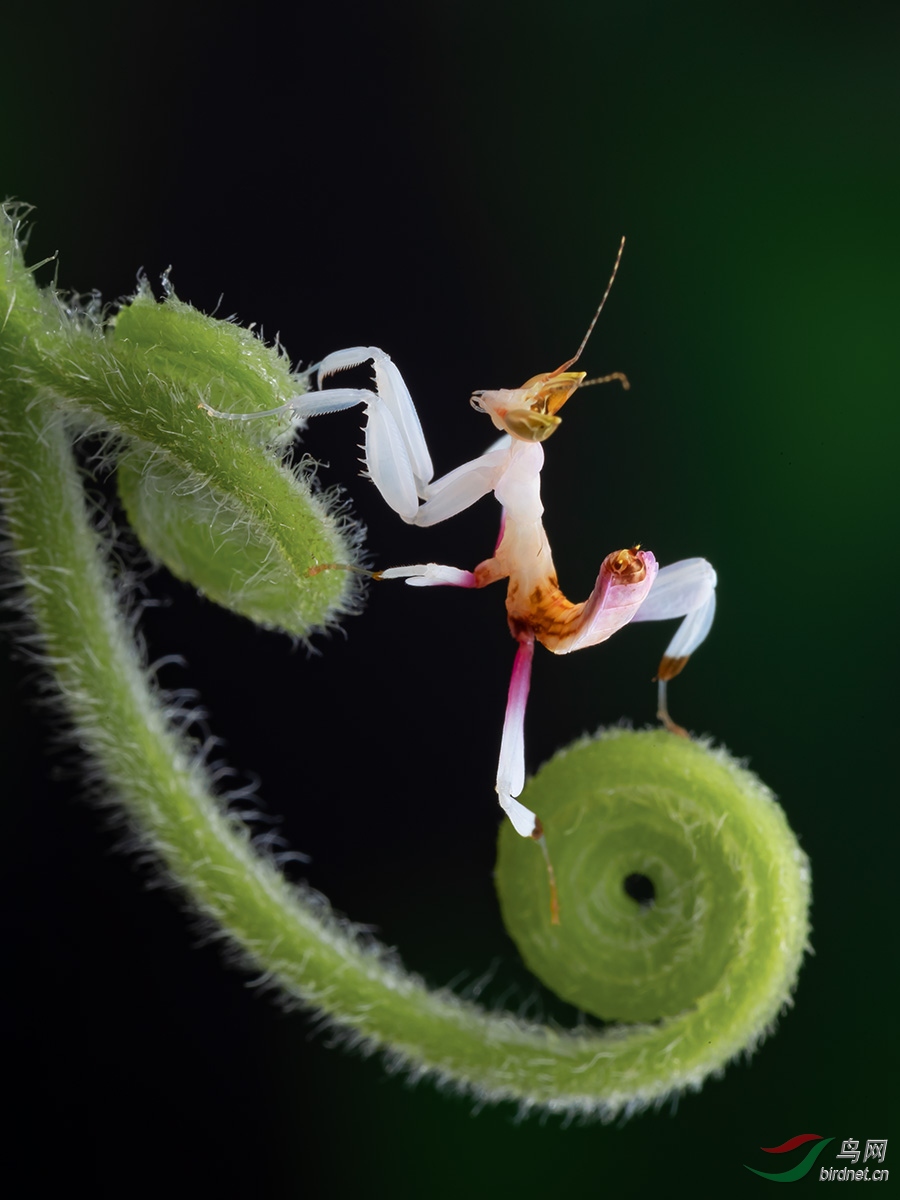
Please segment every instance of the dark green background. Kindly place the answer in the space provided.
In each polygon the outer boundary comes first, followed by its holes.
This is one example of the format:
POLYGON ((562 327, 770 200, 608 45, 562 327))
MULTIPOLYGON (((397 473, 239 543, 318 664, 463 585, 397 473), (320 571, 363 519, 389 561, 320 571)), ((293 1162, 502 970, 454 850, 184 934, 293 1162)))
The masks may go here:
MULTIPOLYGON (((43 1138, 33 1171, 116 1197, 192 1187, 200 1195, 448 1196, 657 1195, 685 1184, 702 1194, 754 1194, 770 1186, 741 1165, 772 1166, 758 1150, 801 1132, 862 1139, 897 1136, 892 938, 896 820, 896 495, 898 339, 898 10, 894 4, 517 4, 250 5, 239 17, 194 15, 191 5, 30 6, 5 25, 0 190, 37 205, 31 258, 58 252, 60 284, 117 298, 172 264, 175 288, 198 306, 258 322, 304 362, 356 342, 385 346, 411 383, 440 472, 483 449, 487 431, 466 403, 474 387, 511 386, 571 355, 604 287, 621 233, 629 236, 621 273, 583 365, 592 373, 627 370, 634 390, 601 389, 576 398, 549 447, 543 493, 562 586, 581 599, 608 550, 641 541, 664 562, 701 553, 719 570, 720 611, 710 640, 671 690, 674 716, 746 757, 778 794, 814 866, 813 946, 792 1010, 758 1056, 678 1105, 618 1127, 568 1127, 489 1110, 386 1075, 379 1064, 333 1050, 302 1015, 285 1016, 199 942, 170 893, 146 890, 147 872, 110 848, 123 841, 81 797, 76 774, 29 703, 36 689, 16 666, 3 689, 9 946, 37 953, 36 966, 12 970, 6 992, 22 1066, 13 1083, 27 1131, 43 1138)), ((148 581, 150 654, 185 653, 189 666, 162 671, 168 687, 197 687, 243 781, 256 771, 286 839, 314 859, 301 873, 354 919, 370 923, 434 984, 497 973, 488 996, 534 1016, 547 1003, 517 968, 492 897, 495 756, 512 645, 504 629, 502 595, 378 589, 366 611, 311 658, 205 604, 161 574, 148 581), (451 829, 434 812, 450 803, 457 814, 451 829)), ((538 655, 529 725, 529 766, 601 722, 653 720, 652 674, 667 633, 645 625, 570 660, 538 655)), ((350 490, 379 565, 426 557, 470 567, 491 549, 498 514, 492 500, 433 532, 404 529, 355 471, 358 416, 315 423, 306 444, 350 490)))

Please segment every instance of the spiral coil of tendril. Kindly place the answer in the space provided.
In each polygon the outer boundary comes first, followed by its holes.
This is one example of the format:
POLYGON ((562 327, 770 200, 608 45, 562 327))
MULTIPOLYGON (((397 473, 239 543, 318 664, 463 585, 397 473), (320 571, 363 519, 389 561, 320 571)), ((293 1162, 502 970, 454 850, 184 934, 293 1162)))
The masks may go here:
POLYGON ((527 786, 527 802, 541 817, 557 878, 562 919, 558 926, 548 921, 548 887, 542 859, 510 829, 501 830, 496 880, 505 922, 528 967, 557 994, 593 1016, 617 1022, 661 1022, 656 1041, 681 1062, 680 1073, 710 1072, 761 1040, 789 1000, 808 941, 809 864, 769 789, 725 752, 660 731, 610 730, 558 754, 527 786))

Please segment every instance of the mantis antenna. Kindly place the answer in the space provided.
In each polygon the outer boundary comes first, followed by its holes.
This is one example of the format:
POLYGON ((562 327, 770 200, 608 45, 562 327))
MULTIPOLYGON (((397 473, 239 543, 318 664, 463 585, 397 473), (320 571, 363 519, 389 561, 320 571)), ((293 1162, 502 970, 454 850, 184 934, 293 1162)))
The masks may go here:
MULTIPOLYGON (((566 370, 578 361, 590 338, 612 288, 618 270, 625 244, 625 236, 621 240, 610 278, 600 303, 574 356, 562 365, 555 374, 566 370)), ((619 373, 601 379, 588 381, 590 383, 606 382, 613 379, 624 379, 619 373)), ((579 386, 587 386, 587 383, 583 383, 579 386)))
POLYGON ((604 376, 582 381, 578 386, 580 388, 617 381, 621 383, 623 390, 630 390, 630 383, 626 375, 621 372, 614 372, 604 376))

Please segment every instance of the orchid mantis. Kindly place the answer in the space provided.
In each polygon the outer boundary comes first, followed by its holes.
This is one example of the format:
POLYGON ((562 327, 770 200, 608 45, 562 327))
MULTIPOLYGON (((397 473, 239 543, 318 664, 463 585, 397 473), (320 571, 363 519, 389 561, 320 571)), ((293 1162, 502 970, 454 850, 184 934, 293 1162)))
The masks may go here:
MULTIPOLYGON (((604 296, 575 355, 555 370, 532 377, 519 388, 478 391, 471 398, 472 407, 488 416, 502 436, 481 455, 436 480, 417 412, 401 374, 387 354, 377 347, 362 346, 334 352, 303 373, 307 380, 315 374, 318 386, 265 415, 287 411, 301 419, 362 404, 366 413, 364 463, 370 478, 391 508, 407 523, 426 528, 452 517, 492 491, 502 507, 500 533, 493 555, 471 571, 434 563, 401 566, 373 573, 376 580, 403 579, 412 586, 484 587, 503 578, 508 580, 506 607, 510 631, 517 644, 501 741, 496 788, 500 804, 519 834, 539 842, 550 867, 541 821, 517 799, 525 783, 524 722, 535 640, 555 654, 567 654, 604 641, 630 622, 683 618, 659 665, 658 716, 672 732, 685 733, 668 715, 666 688, 709 633, 714 615, 716 572, 701 558, 687 559, 660 569, 653 554, 636 546, 609 553, 601 564, 595 587, 586 601, 574 604, 561 592, 541 514, 540 476, 544 460, 543 444, 560 425, 559 411, 580 387, 617 380, 629 387, 621 373, 586 381, 585 372, 570 370, 581 356, 609 294, 622 252, 622 246, 604 296), (374 389, 321 389, 328 376, 370 361, 373 365, 374 389)), ((239 414, 214 413, 230 419, 245 419, 239 414)), ((320 564, 312 573, 340 565, 320 564)))

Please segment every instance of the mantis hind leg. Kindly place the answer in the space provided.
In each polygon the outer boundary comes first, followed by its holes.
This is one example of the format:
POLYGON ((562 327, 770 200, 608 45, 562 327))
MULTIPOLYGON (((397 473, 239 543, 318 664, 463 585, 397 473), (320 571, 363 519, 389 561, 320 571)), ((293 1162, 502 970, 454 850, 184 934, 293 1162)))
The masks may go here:
POLYGON ((683 617, 661 660, 656 677, 658 684, 658 717, 669 731, 687 737, 687 731, 671 719, 668 709, 667 684, 684 669, 690 656, 706 638, 713 622, 716 603, 716 572, 705 559, 695 558, 679 561, 660 570, 646 599, 633 617, 633 621, 651 621, 683 617))

